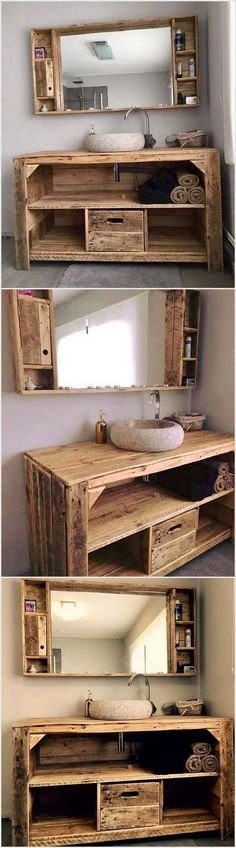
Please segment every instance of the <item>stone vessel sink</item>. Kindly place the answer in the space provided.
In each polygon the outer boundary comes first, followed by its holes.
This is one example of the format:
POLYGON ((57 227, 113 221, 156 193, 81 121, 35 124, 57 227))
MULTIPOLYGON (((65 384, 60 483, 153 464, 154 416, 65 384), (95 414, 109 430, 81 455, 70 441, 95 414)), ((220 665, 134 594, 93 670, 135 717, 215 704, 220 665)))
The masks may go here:
POLYGON ((153 706, 149 700, 145 699, 141 700, 96 700, 89 703, 89 716, 93 719, 113 721, 134 720, 145 719, 150 717, 153 711, 153 706))
POLYGON ((184 437, 184 432, 182 426, 173 421, 151 419, 153 420, 127 420, 115 422, 111 427, 110 432, 110 437, 113 444, 119 448, 126 450, 149 452, 156 452, 170 450, 178 447, 182 444, 184 437))
POLYGON ((93 152, 107 153, 115 151, 132 151, 144 149, 145 140, 144 135, 140 133, 109 133, 99 134, 96 133, 87 135, 85 141, 85 147, 88 151, 93 152))

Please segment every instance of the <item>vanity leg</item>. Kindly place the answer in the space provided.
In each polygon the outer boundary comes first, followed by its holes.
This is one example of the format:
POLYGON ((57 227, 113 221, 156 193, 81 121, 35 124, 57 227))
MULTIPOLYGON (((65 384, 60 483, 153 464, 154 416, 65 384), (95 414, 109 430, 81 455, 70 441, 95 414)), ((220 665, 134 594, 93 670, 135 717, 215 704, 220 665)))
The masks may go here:
POLYGON ((88 576, 88 556, 87 545, 88 523, 88 486, 86 482, 81 484, 75 484, 66 488, 66 516, 67 538, 67 572, 68 576, 88 576))
POLYGON ((233 784, 233 740, 232 721, 223 720, 222 725, 220 743, 221 796, 220 799, 220 831, 222 840, 226 839, 233 831, 233 805, 234 801, 233 784))
POLYGON ((16 268, 20 270, 29 270, 30 266, 29 253, 29 235, 27 225, 27 212, 26 208, 27 202, 27 185, 24 161, 20 160, 15 160, 14 165, 14 196, 15 218, 15 234, 16 256, 16 268))
POLYGON ((220 159, 218 151, 208 151, 207 168, 205 174, 206 217, 206 236, 207 246, 208 272, 223 272, 223 247, 222 224, 221 197, 220 168, 220 159))
POLYGON ((15 728, 13 731, 13 815, 12 822, 13 846, 29 846, 29 821, 28 796, 28 790, 27 783, 29 772, 29 764, 28 731, 23 728, 15 728))

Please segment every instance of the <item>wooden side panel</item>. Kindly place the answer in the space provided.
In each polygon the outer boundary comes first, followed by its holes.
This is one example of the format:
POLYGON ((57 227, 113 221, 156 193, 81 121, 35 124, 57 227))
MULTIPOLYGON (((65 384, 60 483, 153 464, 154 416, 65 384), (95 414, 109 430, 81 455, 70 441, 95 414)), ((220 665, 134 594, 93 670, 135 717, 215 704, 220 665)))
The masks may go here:
POLYGON ((49 303, 40 303, 32 298, 18 300, 18 305, 22 351, 24 365, 51 365, 50 323, 49 318, 49 303))
POLYGON ((174 322, 174 291, 169 291, 166 296, 165 309, 165 352, 164 375, 164 383, 168 385, 172 385, 173 352, 173 344, 174 322))
POLYGON ((179 291, 175 291, 174 298, 174 321, 173 344, 173 357, 172 380, 172 385, 182 385, 183 352, 183 330, 184 324, 185 302, 185 292, 181 290, 179 291))
POLYGON ((206 234, 207 244, 208 266, 208 271, 218 273, 223 272, 223 248, 222 225, 221 194, 220 161, 219 152, 215 150, 207 151, 205 179, 206 213, 206 234))
POLYGON ((29 831, 28 808, 28 794, 27 783, 29 772, 28 730, 21 728, 14 728, 13 733, 13 816, 12 820, 13 842, 13 846, 25 846, 29 845, 29 831))
POLYGON ((54 94, 53 69, 53 63, 51 59, 46 58, 41 60, 39 59, 35 60, 35 71, 36 85, 37 97, 42 98, 52 97, 54 94))
POLYGON ((66 514, 67 536, 67 573, 71 576, 86 576, 88 573, 88 554, 87 545, 88 523, 88 487, 87 483, 80 483, 72 486, 66 489, 66 514))
POLYGON ((29 270, 30 265, 29 260, 29 235, 27 229, 26 211, 27 195, 27 189, 24 159, 19 159, 14 161, 14 202, 15 224, 15 235, 16 257, 16 269, 29 270))
POLYGON ((53 477, 52 480, 52 509, 53 555, 53 561, 51 575, 62 576, 67 575, 67 548, 66 525, 66 513, 65 488, 63 484, 53 477))
POLYGON ((12 290, 12 291, 7 292, 8 308, 9 325, 11 340, 12 351, 15 379, 15 386, 16 390, 21 392, 24 391, 25 387, 21 341, 19 326, 18 310, 17 291, 12 290))
POLYGON ((53 553, 52 540, 51 484, 51 475, 39 469, 35 463, 25 457, 25 467, 26 489, 28 508, 28 526, 29 542, 30 560, 33 572, 37 576, 41 574, 45 576, 52 573, 53 553))
POLYGON ((233 780, 233 734, 232 721, 223 720, 221 728, 220 751, 221 790, 220 799, 220 818, 221 840, 226 839, 233 832, 233 807, 234 803, 233 780))
POLYGON ((25 615, 25 645, 26 655, 29 657, 46 657, 47 652, 46 637, 46 616, 29 613, 25 615))

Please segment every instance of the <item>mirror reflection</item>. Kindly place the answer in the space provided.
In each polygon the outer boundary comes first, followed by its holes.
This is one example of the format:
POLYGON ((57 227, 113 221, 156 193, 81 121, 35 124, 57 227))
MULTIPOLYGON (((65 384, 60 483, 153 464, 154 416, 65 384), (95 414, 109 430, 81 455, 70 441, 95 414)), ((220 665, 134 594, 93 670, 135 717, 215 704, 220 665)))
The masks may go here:
POLYGON ((168 673, 166 596, 163 592, 152 597, 143 595, 79 592, 61 590, 51 592, 51 611, 53 671, 59 673, 91 674, 96 673, 106 674, 123 673, 168 673))
POLYGON ((171 40, 171 28, 167 26, 159 28, 89 33, 61 36, 60 41, 61 46, 64 110, 97 110, 123 108, 128 108, 133 105, 151 107, 173 104, 172 87, 171 40))
POLYGON ((138 292, 122 291, 87 291, 74 292, 62 291, 54 292, 54 308, 58 379, 58 386, 73 388, 151 386, 164 385, 165 292, 151 290, 138 292))

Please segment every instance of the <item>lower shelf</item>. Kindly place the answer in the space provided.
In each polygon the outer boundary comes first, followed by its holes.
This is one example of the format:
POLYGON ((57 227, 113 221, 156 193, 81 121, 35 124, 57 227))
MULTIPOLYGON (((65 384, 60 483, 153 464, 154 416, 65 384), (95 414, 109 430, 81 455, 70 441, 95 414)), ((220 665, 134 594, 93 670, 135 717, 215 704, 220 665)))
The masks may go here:
MULTIPOLYGON (((125 544, 127 547, 128 539, 111 544, 97 551, 92 552, 89 556, 89 575, 98 577, 101 576, 120 576, 124 577, 137 576, 142 576, 146 573, 140 561, 138 565, 135 555, 130 546, 130 550, 125 549, 125 544)), ((199 527, 196 536, 196 544, 191 550, 184 554, 176 560, 160 568, 156 571, 152 571, 152 575, 162 575, 170 573, 198 556, 213 547, 230 538, 232 534, 231 529, 217 521, 200 514, 199 527)), ((143 534, 135 534, 140 536, 143 534)))
POLYGON ((85 252, 84 245, 84 237, 83 228, 74 226, 69 227, 53 226, 48 229, 46 233, 41 234, 39 238, 34 240, 30 253, 30 258, 38 260, 46 260, 50 259, 54 260, 59 259, 77 259, 77 254, 82 251, 85 252))
POLYGON ((155 228, 149 230, 148 245, 149 252, 157 251, 162 259, 162 261, 176 261, 207 262, 207 252, 200 235, 196 229, 191 228, 187 228, 174 227, 167 229, 163 227, 155 228))

